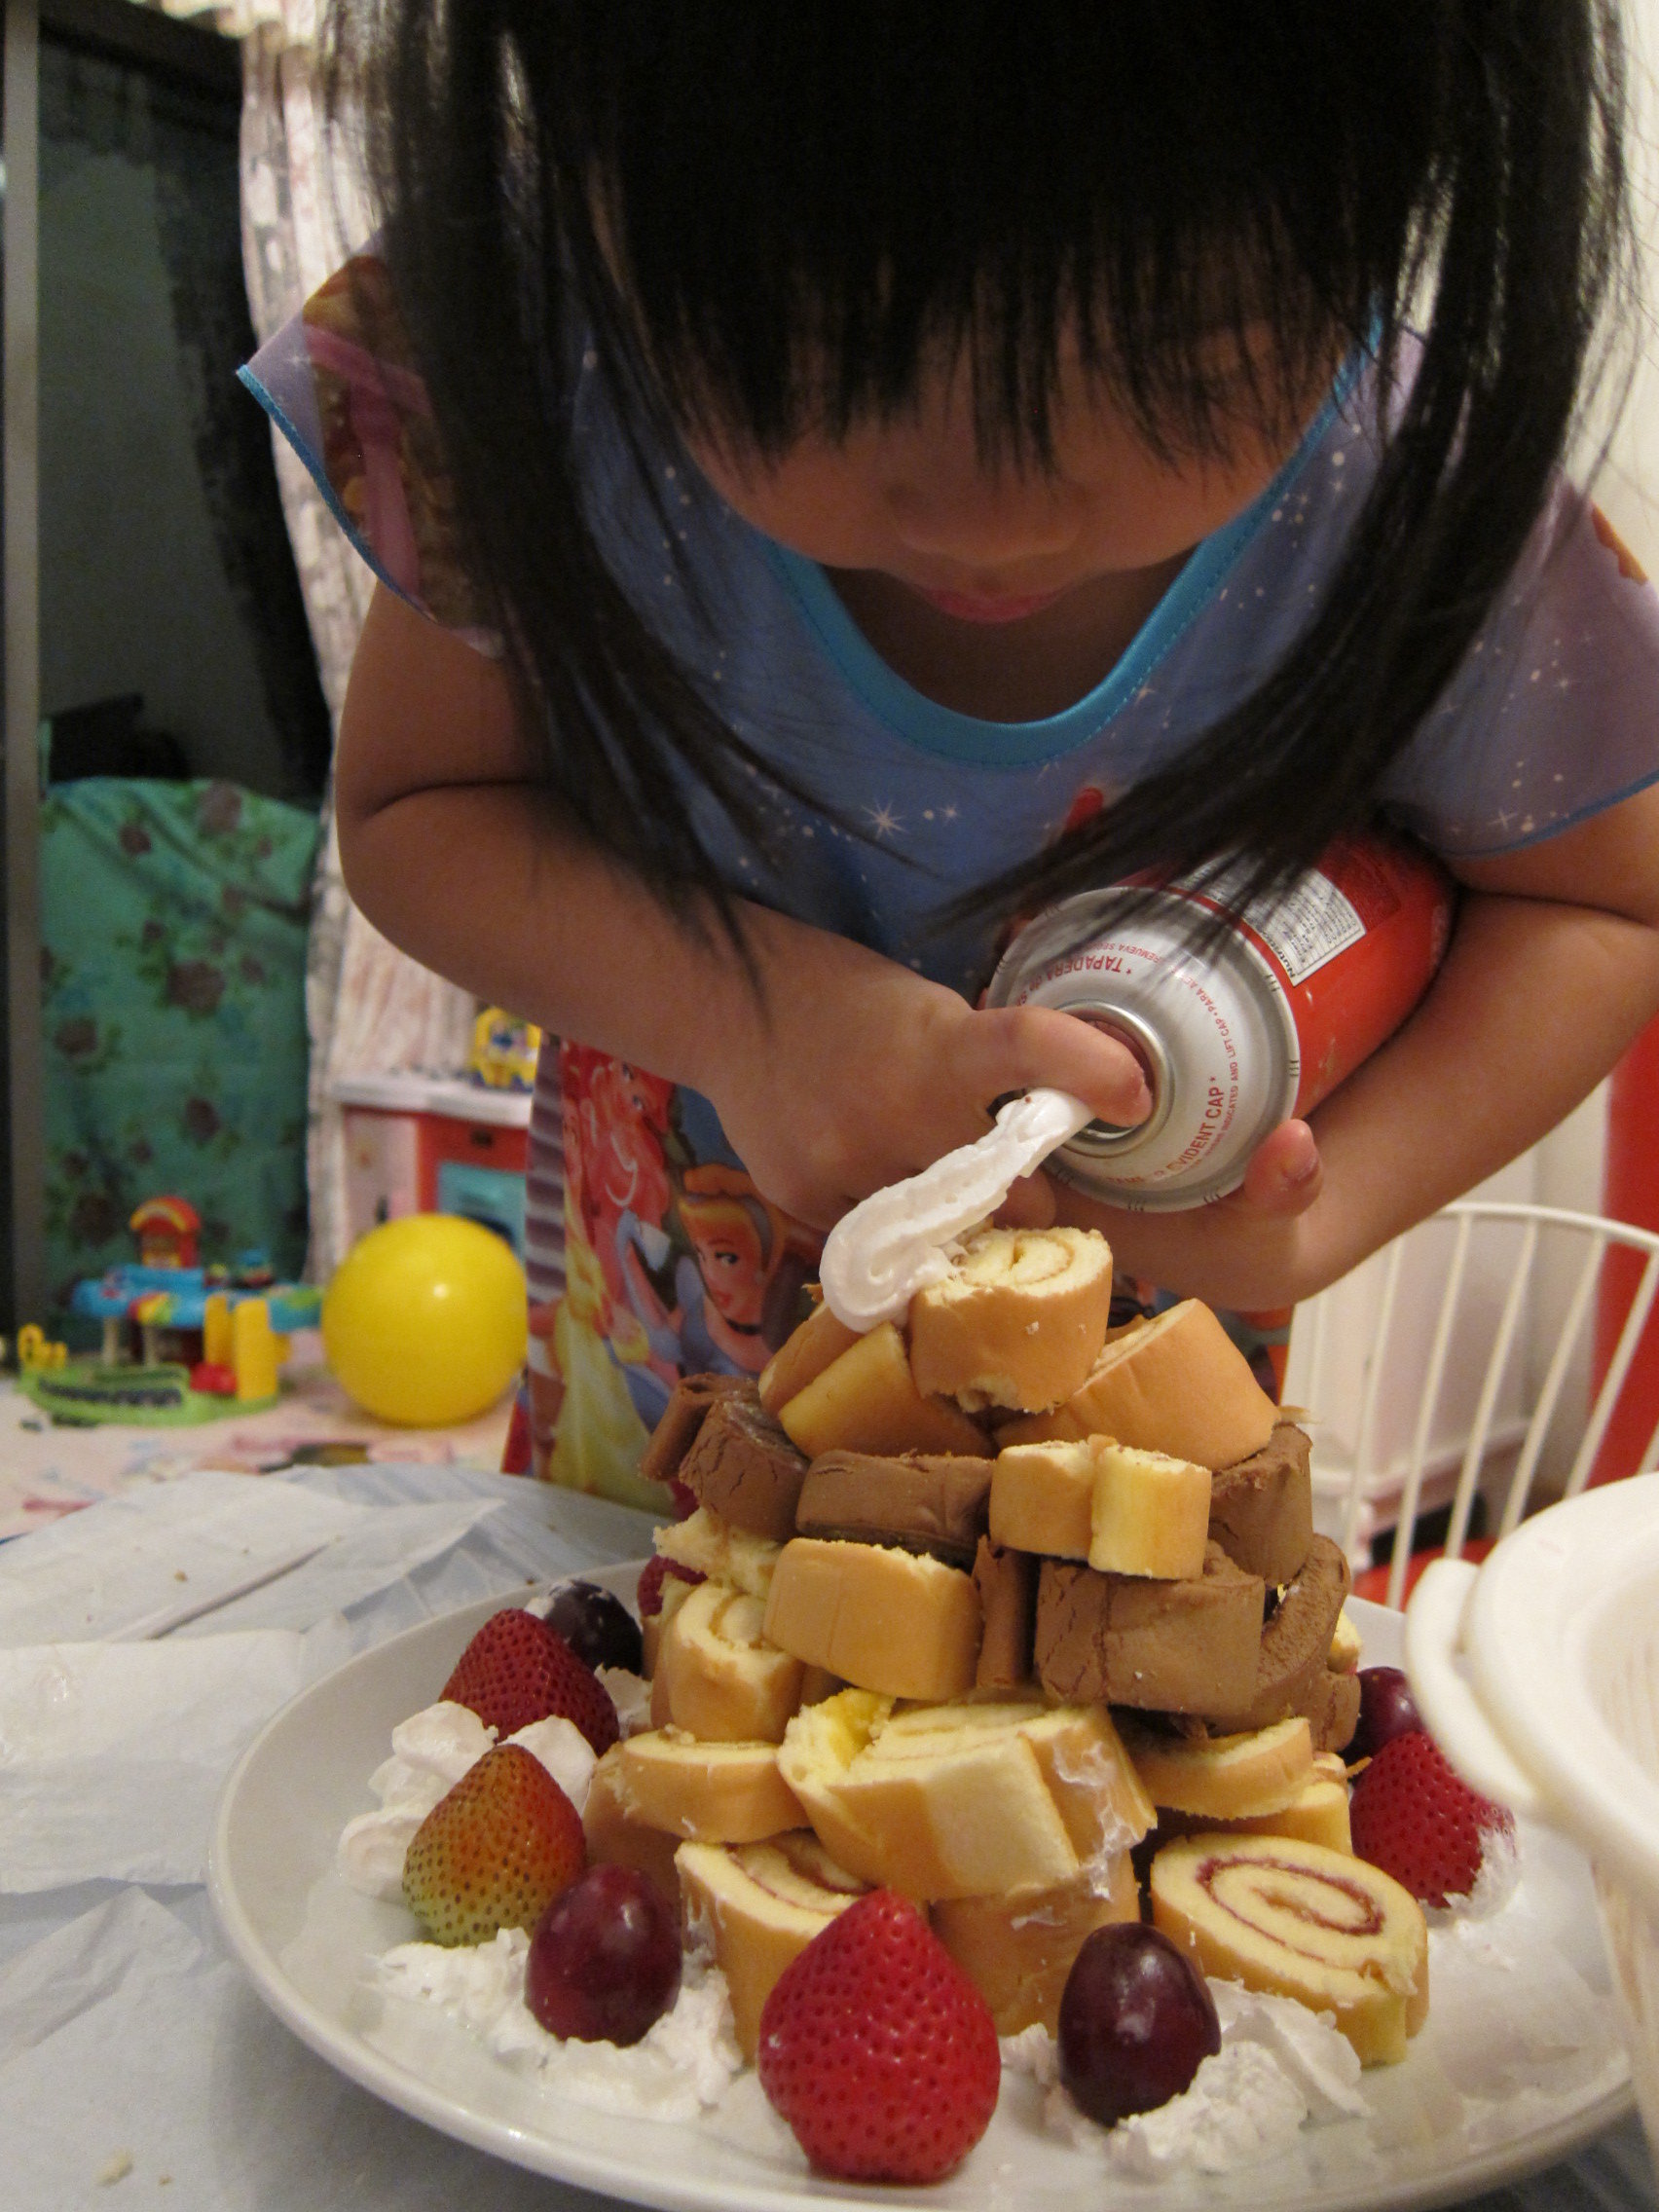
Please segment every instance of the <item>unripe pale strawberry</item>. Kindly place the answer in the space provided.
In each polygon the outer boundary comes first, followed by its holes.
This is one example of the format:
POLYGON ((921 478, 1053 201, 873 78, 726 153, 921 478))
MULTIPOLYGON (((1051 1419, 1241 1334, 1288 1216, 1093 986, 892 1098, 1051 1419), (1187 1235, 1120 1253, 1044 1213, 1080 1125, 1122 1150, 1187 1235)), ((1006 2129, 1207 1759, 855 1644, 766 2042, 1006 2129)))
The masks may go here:
POLYGON ((403 1876, 403 1895, 430 1941, 450 1946, 486 1942, 503 1926, 533 1930, 552 1900, 585 1870, 586 1853, 582 1824, 570 1798, 536 1758, 520 1745, 497 1745, 470 1768, 424 1821, 407 1849, 403 1876))

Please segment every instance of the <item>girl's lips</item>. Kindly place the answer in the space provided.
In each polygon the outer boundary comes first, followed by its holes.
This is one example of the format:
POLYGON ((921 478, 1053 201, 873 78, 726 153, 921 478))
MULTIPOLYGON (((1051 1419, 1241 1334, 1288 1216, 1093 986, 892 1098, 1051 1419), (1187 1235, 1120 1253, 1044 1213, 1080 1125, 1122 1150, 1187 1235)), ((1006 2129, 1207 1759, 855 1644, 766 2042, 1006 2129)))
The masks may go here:
POLYGON ((1027 595, 984 595, 919 589, 918 596, 938 610, 954 619, 969 622, 993 625, 1019 621, 1054 604, 1064 594, 1058 590, 1027 595))

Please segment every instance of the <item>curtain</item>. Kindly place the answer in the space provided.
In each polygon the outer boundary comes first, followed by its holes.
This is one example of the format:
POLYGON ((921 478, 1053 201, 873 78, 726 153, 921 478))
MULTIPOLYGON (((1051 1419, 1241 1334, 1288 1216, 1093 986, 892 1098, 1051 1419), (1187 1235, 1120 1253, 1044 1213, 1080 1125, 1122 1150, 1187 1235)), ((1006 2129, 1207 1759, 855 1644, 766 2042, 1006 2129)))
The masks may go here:
MULTIPOLYGON (((324 804, 308 956, 307 1017, 311 1044, 308 1150, 311 1230, 308 1273, 324 1281, 347 1246, 344 1124, 332 1090, 344 1076, 422 1069, 455 1073, 467 1061, 475 1000, 399 952, 353 907, 342 879, 330 791, 324 804)), ((242 37, 244 91, 240 163, 244 268, 254 328, 262 344, 366 237, 372 226, 342 151, 330 138, 314 58, 317 0, 236 0, 215 12, 219 25, 242 37)), ((273 432, 278 482, 329 709, 336 724, 372 581, 284 439, 273 432)))
POLYGON ((53 717, 104 710, 102 770, 140 773, 131 737, 124 759, 105 682, 117 669, 148 735, 161 718, 179 771, 237 782, 300 804, 314 802, 326 776, 331 737, 262 418, 247 406, 234 374, 253 344, 238 238, 237 111, 224 94, 47 35, 40 54, 41 282, 43 696, 53 717), (216 638, 217 682, 196 687, 184 670, 209 634, 216 638), (191 591, 207 580, 202 564, 218 567, 211 617, 191 591), (195 484, 174 477, 180 430, 189 441, 195 484), (180 673, 158 696, 149 686, 171 660, 180 673), (147 544, 169 546, 167 561, 145 558, 147 544), (150 645, 134 661, 129 645, 140 630, 150 645), (186 702, 182 731, 166 722, 186 702))

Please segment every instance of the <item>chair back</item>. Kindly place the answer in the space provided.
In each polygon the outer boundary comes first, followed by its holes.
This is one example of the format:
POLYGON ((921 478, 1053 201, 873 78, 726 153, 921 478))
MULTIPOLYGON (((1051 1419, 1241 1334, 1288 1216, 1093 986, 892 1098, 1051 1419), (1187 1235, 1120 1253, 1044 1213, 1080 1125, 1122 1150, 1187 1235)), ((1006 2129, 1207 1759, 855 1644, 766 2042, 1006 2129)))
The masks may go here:
MULTIPOLYGON (((1363 1555, 1376 1529, 1411 1531, 1422 1503, 1451 1503, 1445 1556, 1461 1554, 1477 1493, 1501 1479, 1501 1462, 1514 1454, 1495 1535, 1508 1534, 1522 1520, 1557 1416, 1567 1422, 1586 1390, 1591 1400, 1560 1494, 1574 1495, 1585 1487, 1659 1291, 1659 1235, 1612 1219, 1527 1202, 1472 1199, 1456 1201, 1404 1235, 1353 1274, 1297 1309, 1283 1397, 1313 1417, 1315 1493, 1350 1560, 1363 1555), (1610 1252, 1630 1252, 1635 1293, 1599 1383, 1586 1382, 1603 1265, 1610 1252)), ((1385 1602, 1398 1609, 1405 1601, 1412 1544, 1395 1541, 1385 1602)), ((1637 1463, 1641 1470, 1659 1466, 1658 1426, 1637 1463)))

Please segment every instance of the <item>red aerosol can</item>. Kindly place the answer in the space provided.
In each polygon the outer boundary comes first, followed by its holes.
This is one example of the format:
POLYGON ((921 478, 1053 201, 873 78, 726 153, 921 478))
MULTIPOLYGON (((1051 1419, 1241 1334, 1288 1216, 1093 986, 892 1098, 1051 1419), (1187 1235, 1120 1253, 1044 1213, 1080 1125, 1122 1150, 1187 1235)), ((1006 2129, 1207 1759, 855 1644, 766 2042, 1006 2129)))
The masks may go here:
POLYGON ((1436 860, 1406 840, 1371 834, 1342 838, 1281 895, 1230 908, 1227 874, 1199 885, 1183 878, 1154 890, 1119 886, 1063 900, 1020 929, 1003 955, 986 993, 987 1006, 1044 1005, 1078 1014, 1121 1038, 1142 1062, 1154 1102, 1147 1121, 1124 1129, 1093 1122, 1048 1161, 1048 1169, 1084 1193, 1131 1211, 1182 1210, 1212 1201, 1238 1187, 1253 1150, 1279 1122, 1309 1112, 1398 1028, 1425 992, 1445 953, 1455 910, 1456 884, 1436 860))

